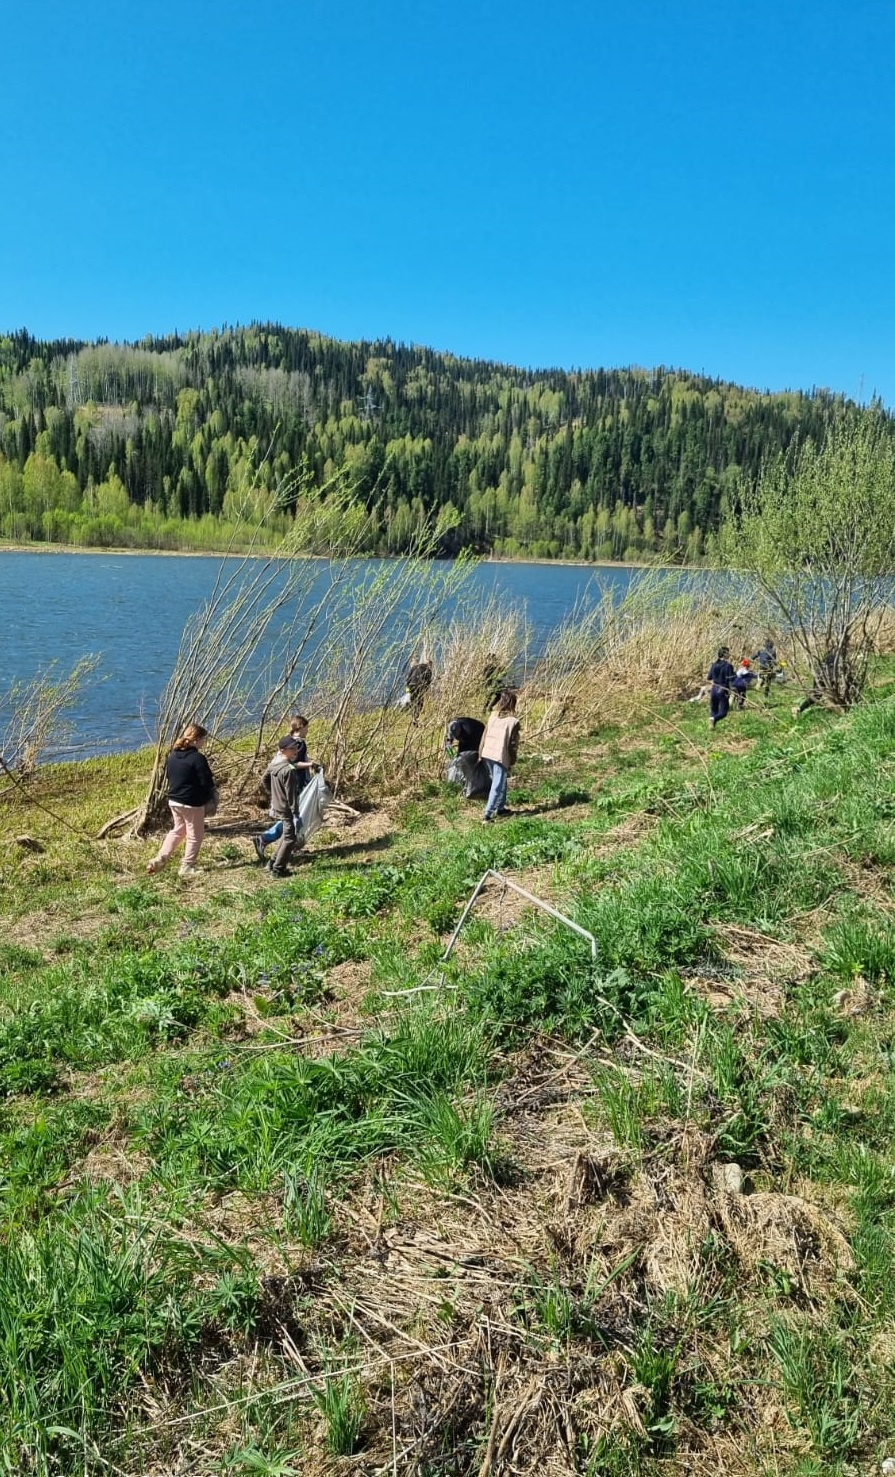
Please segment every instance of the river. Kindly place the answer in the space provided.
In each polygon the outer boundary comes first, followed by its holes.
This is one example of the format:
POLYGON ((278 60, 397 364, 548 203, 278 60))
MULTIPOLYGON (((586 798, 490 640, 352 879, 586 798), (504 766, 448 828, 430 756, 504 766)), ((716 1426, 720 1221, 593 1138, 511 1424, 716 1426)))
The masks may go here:
MULTIPOLYGON (((90 653, 100 658, 95 672, 86 681, 67 717, 69 731, 48 749, 57 756, 127 750, 151 742, 157 701, 172 669, 184 625, 210 595, 221 570, 221 557, 0 551, 0 738, 4 728, 3 695, 14 682, 28 682, 54 662, 57 675, 67 672, 77 660, 90 653)), ((535 651, 589 591, 597 593, 597 585, 623 594, 633 576, 630 569, 557 564, 494 563, 477 565, 465 590, 484 601, 495 592, 525 606, 535 651)), ((359 578, 378 561, 357 561, 359 578)))

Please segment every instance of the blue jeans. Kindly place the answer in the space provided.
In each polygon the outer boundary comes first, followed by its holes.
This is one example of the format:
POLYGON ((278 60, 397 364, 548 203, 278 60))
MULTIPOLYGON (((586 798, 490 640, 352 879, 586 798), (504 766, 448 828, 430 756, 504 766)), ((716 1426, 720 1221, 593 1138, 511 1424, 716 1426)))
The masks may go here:
MULTIPOLYGON (((281 839, 283 831, 283 823, 282 819, 278 819, 260 836, 265 847, 281 839)), ((302 823, 299 815, 295 812, 294 819, 296 832, 300 832, 302 823)))
POLYGON ((487 818, 498 813, 505 807, 508 781, 508 769, 497 761, 485 758, 491 777, 491 787, 484 813, 487 818))

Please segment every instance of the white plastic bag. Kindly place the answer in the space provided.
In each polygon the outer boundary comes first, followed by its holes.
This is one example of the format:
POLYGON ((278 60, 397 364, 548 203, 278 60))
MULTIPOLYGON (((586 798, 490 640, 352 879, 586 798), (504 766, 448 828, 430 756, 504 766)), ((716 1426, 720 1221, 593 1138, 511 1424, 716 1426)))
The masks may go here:
POLYGON ((305 842, 310 839, 323 824, 326 807, 332 803, 333 796, 327 785, 322 770, 312 776, 301 792, 299 803, 299 813, 302 824, 300 839, 305 842))

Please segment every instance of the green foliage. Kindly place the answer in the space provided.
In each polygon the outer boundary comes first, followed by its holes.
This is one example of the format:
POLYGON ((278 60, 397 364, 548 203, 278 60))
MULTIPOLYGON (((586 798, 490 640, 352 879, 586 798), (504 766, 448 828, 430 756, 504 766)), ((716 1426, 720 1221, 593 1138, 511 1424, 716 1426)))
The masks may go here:
POLYGON ((437 1094, 424 1105, 421 1116, 421 1126, 424 1136, 424 1146, 420 1157, 424 1174, 434 1183, 450 1185, 459 1175, 476 1166, 491 1177, 496 1169, 496 1155, 493 1141, 494 1109, 490 1102, 481 1098, 470 1104, 456 1105, 445 1092, 437 1094))
POLYGON ((43 970, 33 985, 30 981, 37 968, 31 962, 16 992, 7 996, 14 1012, 0 1022, 0 1094, 45 1090, 55 1085, 59 1062, 100 1063, 139 1053, 161 1042, 182 1039, 202 1023, 214 1022, 216 1000, 237 988, 259 992, 255 1002, 264 1015, 289 1009, 318 996, 327 967, 357 955, 361 942, 354 932, 326 915, 301 908, 286 897, 276 897, 259 923, 241 925, 228 939, 204 939, 191 929, 187 938, 167 950, 134 950, 127 945, 103 959, 74 955, 43 970))
POLYGON ((17 944, 0 944, 0 981, 12 978, 23 972, 38 970, 43 966, 43 958, 39 951, 17 944))
POLYGON ((391 905, 405 879, 405 873, 393 867, 385 866, 369 866, 362 872, 344 872, 334 877, 327 878, 317 890, 317 896, 328 903, 334 911, 346 917, 359 918, 372 916, 391 905))
POLYGON ((616 1434, 601 1436, 593 1442, 587 1441, 582 1448, 583 1471, 586 1477, 644 1477, 653 1469, 645 1456, 643 1440, 633 1431, 622 1435, 616 1434))
POLYGON ((318 1167, 313 1167, 306 1176, 287 1171, 284 1177, 284 1226, 288 1234, 292 1235, 304 1246, 313 1247, 325 1240, 332 1226, 332 1217, 327 1208, 325 1180, 318 1167))
POLYGON ((203 1316, 213 1324, 233 1332, 248 1333, 254 1327, 260 1311, 262 1302, 260 1282, 256 1270, 251 1266, 244 1263, 223 1271, 199 1301, 203 1316))
POLYGON ((848 982, 860 975, 870 982, 895 981, 895 929, 887 918, 863 910, 849 912, 825 931, 820 958, 823 966, 831 973, 848 982))
POLYGON ((701 559, 744 474, 749 479, 794 441, 819 445, 830 421, 853 421, 856 408, 829 394, 767 396, 680 371, 612 370, 532 373, 386 342, 340 344, 308 332, 269 324, 145 340, 140 346, 41 342, 22 332, 3 339, 0 355, 0 537, 95 546, 222 548, 263 517, 271 538, 286 532, 299 495, 279 496, 283 484, 302 467, 317 488, 344 468, 369 516, 365 547, 384 554, 405 551, 428 516, 441 511, 441 546, 449 553, 462 546, 544 557, 701 559), (70 404, 73 372, 83 403, 70 404))
POLYGON ((804 1322, 777 1320, 772 1326, 769 1345, 788 1399, 790 1416, 794 1424, 807 1429, 818 1456, 829 1459, 848 1455, 859 1430, 861 1390, 854 1363, 854 1353, 834 1330, 812 1327, 804 1322))
POLYGON ((91 1193, 56 1213, 53 1223, 24 1228, 0 1241, 0 1422, 6 1459, 37 1473, 82 1470, 84 1442, 104 1441, 133 1383, 175 1343, 184 1350, 197 1343, 208 1320, 223 1313, 225 1319, 244 1319, 244 1295, 219 1283, 204 1298, 193 1290, 193 1273, 201 1259, 169 1238, 160 1236, 156 1219, 144 1213, 137 1199, 117 1209, 91 1193))
POLYGON ((581 850, 578 838, 547 821, 517 818, 500 827, 482 828, 483 833, 440 839, 403 871, 395 899, 404 916, 423 917, 435 933, 444 933, 454 926, 461 910, 479 879, 488 870, 513 871, 573 857, 581 850))
MULTIPOLYGON (((62 1100, 37 1107, 29 1122, 0 1120, 0 1206, 6 1216, 18 1209, 40 1205, 43 1196, 67 1174, 86 1150, 88 1144, 108 1122, 109 1112, 92 1101, 74 1102, 62 1100)), ((40 1084, 32 1080, 27 1090, 35 1090, 40 1084)))
POLYGON ((473 1013, 496 1025, 509 1037, 525 1034, 537 1028, 578 1040, 598 1023, 608 1036, 614 1035, 620 1016, 630 1010, 634 994, 630 979, 622 969, 606 973, 593 961, 587 941, 552 923, 549 928, 504 939, 496 935, 479 952, 479 968, 464 967, 462 989, 473 1013))
POLYGON ((351 1456, 359 1449, 366 1407, 360 1385, 347 1374, 328 1375, 322 1392, 315 1392, 314 1398, 325 1420, 327 1450, 334 1456, 351 1456))
POLYGON ((599 1100, 609 1126, 617 1143, 630 1148, 639 1153, 643 1146, 643 1123, 641 1113, 640 1094, 623 1074, 607 1074, 600 1082, 598 1090, 599 1100))
POLYGON ((649 1406, 644 1424, 654 1448, 660 1451, 666 1446, 676 1427, 676 1421, 672 1408, 672 1390, 678 1359, 678 1351, 659 1342, 656 1330, 648 1324, 643 1330, 635 1349, 632 1364, 634 1375, 649 1394, 649 1406))
POLYGON ((622 969, 646 976, 660 973, 673 965, 683 965, 718 957, 717 942, 701 920, 702 904, 698 889, 689 878, 682 885, 678 878, 653 873, 640 877, 625 885, 601 889, 595 896, 581 899, 575 919, 589 929, 597 939, 601 966, 610 969, 622 969))
POLYGON ((284 1449, 273 1450, 266 1453, 255 1447, 243 1447, 235 1450, 224 1460, 223 1469, 228 1472, 232 1471, 245 1477, 300 1477, 302 1466, 296 1465, 300 1460, 298 1453, 284 1449))
POLYGON ((754 572, 776 620, 791 636, 813 676, 813 690, 842 708, 852 705, 864 692, 880 620, 890 600, 892 571, 895 566, 895 450, 888 417, 876 406, 853 417, 832 422, 820 447, 808 439, 766 464, 756 482, 741 487, 740 508, 723 533, 722 546, 731 565, 754 572))
POLYGON ((445 1104, 444 1096, 484 1081, 489 1040, 482 1029, 456 1017, 442 1022, 419 1011, 409 1014, 390 1035, 371 1034, 360 1047, 342 1056, 311 1060, 283 1051, 220 1064, 218 1071, 208 1071, 200 1095, 161 1104, 145 1116, 143 1133, 169 1181, 239 1187, 248 1192, 266 1191, 281 1177, 302 1174, 309 1185, 302 1204, 301 1191, 290 1190, 290 1208, 306 1239, 324 1233, 325 1209, 321 1204, 324 1182, 358 1162, 401 1149, 428 1166, 459 1168, 473 1162, 488 1166, 491 1111, 484 1107, 460 1111, 445 1104))

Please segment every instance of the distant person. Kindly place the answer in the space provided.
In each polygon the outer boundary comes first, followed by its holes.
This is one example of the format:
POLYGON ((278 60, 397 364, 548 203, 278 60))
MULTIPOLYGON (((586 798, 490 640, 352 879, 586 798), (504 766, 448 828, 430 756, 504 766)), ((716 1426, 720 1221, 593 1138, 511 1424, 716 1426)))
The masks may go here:
POLYGON ((752 660, 757 670, 760 685, 768 685, 773 679, 779 669, 779 662, 774 641, 769 635, 762 645, 753 655, 752 660))
POLYGON ((431 662, 427 660, 413 662, 409 665, 407 670, 405 698, 402 705, 409 707, 414 720, 418 720, 423 708, 426 695, 433 681, 433 667, 431 662))
MULTIPOLYGON (((298 775, 298 795, 300 800, 301 793, 309 780, 311 772, 320 767, 309 760, 306 740, 310 721, 302 715, 296 715, 290 722, 289 734, 296 740, 296 757, 292 764, 298 775)), ((266 831, 252 838, 252 843, 259 861, 266 864, 266 848, 281 839, 283 832, 283 824, 281 819, 277 819, 266 831)), ((296 846, 302 846, 301 828, 302 824, 297 802, 294 816, 296 831, 296 846)), ((270 766, 264 776, 262 783, 269 793, 270 766)))
POLYGON ((185 842, 185 852, 179 871, 181 877, 193 875, 197 870, 196 863, 205 833, 205 808, 212 800, 215 793, 215 781, 207 760, 202 752, 207 740, 207 730, 199 724, 189 723, 173 745, 166 759, 166 773, 168 784, 168 802, 174 823, 165 837, 157 855, 146 867, 149 875, 162 871, 181 842, 185 842))
POLYGON ((757 674, 752 671, 750 659, 744 657, 736 668, 735 674, 732 685, 732 699, 735 706, 741 710, 745 707, 746 698, 748 693, 757 680, 757 674))
POLYGON ((458 754, 478 750, 485 730, 485 724, 479 720, 471 717, 456 717, 449 722, 446 729, 445 746, 448 751, 452 751, 458 754))
POLYGON ((520 728, 516 714, 516 695, 506 689, 500 696, 496 705, 490 716, 479 746, 479 756, 488 766, 491 776, 491 787, 486 803, 483 818, 484 823, 493 822, 496 816, 509 813, 506 801, 508 777, 517 760, 520 728))
POLYGON ((716 659, 709 668, 706 680, 710 687, 709 697, 710 709, 710 728, 714 729, 717 723, 728 716, 730 700, 736 673, 730 660, 730 649, 726 646, 720 646, 716 659))
POLYGON ((509 676, 506 662, 494 653, 489 653, 485 658, 482 670, 482 676, 484 691, 484 704, 486 711, 491 711, 499 701, 501 695, 504 691, 509 689, 509 676))
POLYGON ((277 753, 265 773, 263 782, 269 789, 271 800, 270 813, 281 825, 279 844, 272 860, 268 865, 272 876, 280 878, 291 876, 288 863, 298 842, 298 832, 295 819, 298 809, 300 789, 298 762, 299 741, 295 734, 289 733, 279 740, 277 753))

